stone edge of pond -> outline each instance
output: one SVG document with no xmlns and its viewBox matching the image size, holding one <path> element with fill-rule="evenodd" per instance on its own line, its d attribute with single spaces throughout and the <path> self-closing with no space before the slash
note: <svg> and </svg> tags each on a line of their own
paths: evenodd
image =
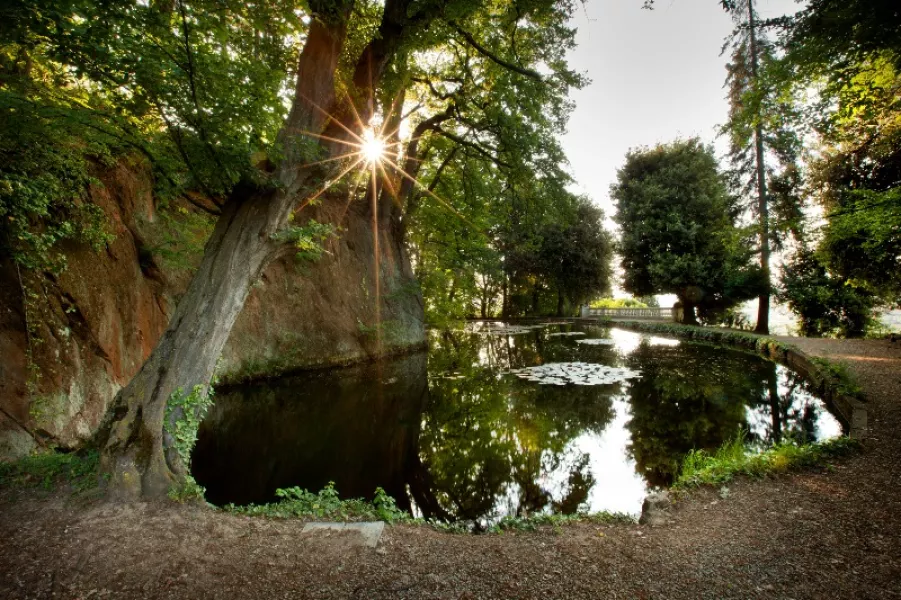
<svg viewBox="0 0 901 600">
<path fill-rule="evenodd" d="M 556 318 L 569 323 L 615 327 L 642 333 L 650 333 L 693 341 L 711 343 L 751 352 L 784 365 L 800 375 L 827 404 L 843 422 L 850 438 L 861 439 L 866 435 L 868 413 L 866 401 L 859 389 L 841 373 L 829 370 L 827 366 L 836 364 L 824 359 L 814 359 L 794 345 L 767 336 L 741 331 L 664 322 L 642 321 L 624 321 L 595 318 Z M 497 319 L 498 321 L 519 322 L 532 322 L 538 319 Z"/>
</svg>

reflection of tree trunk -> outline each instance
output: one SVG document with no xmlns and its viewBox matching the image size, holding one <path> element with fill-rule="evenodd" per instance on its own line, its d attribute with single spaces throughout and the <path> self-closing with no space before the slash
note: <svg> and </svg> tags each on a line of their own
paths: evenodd
<svg viewBox="0 0 901 600">
<path fill-rule="evenodd" d="M 683 308 L 683 324 L 698 325 L 695 313 L 695 304 L 691 302 L 686 300 L 682 300 Z"/>
<path fill-rule="evenodd" d="M 782 412 L 782 408 L 778 390 L 778 372 L 773 364 L 773 371 L 771 377 L 768 378 L 768 398 L 771 412 L 772 430 L 772 443 L 777 444 L 782 441 L 783 417 Z"/>
<path fill-rule="evenodd" d="M 440 505 L 434 492 L 434 482 L 428 470 L 419 457 L 418 444 L 410 458 L 411 462 L 408 478 L 408 486 L 413 499 L 426 519 L 437 519 L 448 523 L 456 519 Z"/>
<path fill-rule="evenodd" d="M 421 460 L 419 450 L 419 442 L 421 431 L 422 415 L 427 405 L 429 397 L 428 386 L 426 385 L 423 392 L 420 407 L 416 421 L 407 438 L 406 455 L 406 481 L 410 494 L 426 519 L 436 519 L 446 522 L 450 522 L 454 520 L 453 516 L 441 506 L 434 491 L 434 482 L 428 470 Z"/>
</svg>

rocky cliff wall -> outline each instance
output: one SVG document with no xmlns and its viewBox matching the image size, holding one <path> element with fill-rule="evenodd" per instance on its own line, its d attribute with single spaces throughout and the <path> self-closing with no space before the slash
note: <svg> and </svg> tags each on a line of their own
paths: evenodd
<svg viewBox="0 0 901 600">
<path fill-rule="evenodd" d="M 190 278 L 192 261 L 197 261 L 204 231 L 203 219 L 187 206 L 160 210 L 152 194 L 152 182 L 146 169 L 123 164 L 100 175 L 103 184 L 91 190 L 92 200 L 104 210 L 115 238 L 101 253 L 73 244 L 65 248 L 69 266 L 59 275 L 20 273 L 9 260 L 0 264 L 0 459 L 24 455 L 42 444 L 74 448 L 90 437 L 118 390 L 126 384 L 152 350 Z M 300 369 L 352 363 L 424 345 L 422 302 L 389 209 L 379 223 L 379 323 L 376 317 L 374 250 L 370 213 L 365 203 L 338 203 L 317 209 L 317 219 L 341 224 L 340 234 L 328 242 L 327 253 L 318 262 L 300 262 L 290 255 L 272 264 L 254 287 L 223 354 L 220 372 L 226 381 L 236 381 Z M 189 231 L 175 231 L 183 221 L 193 223 Z"/>
</svg>

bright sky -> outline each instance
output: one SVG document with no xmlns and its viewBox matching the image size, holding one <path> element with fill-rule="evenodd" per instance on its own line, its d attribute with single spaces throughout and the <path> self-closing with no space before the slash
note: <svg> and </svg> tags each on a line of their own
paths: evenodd
<svg viewBox="0 0 901 600">
<path fill-rule="evenodd" d="M 609 198 L 609 187 L 629 148 L 698 135 L 706 142 L 715 142 L 717 126 L 726 120 L 728 109 L 724 85 L 727 56 L 719 56 L 724 40 L 733 28 L 730 16 L 722 10 L 718 0 L 657 0 L 654 11 L 642 10 L 642 0 L 590 0 L 579 9 L 573 24 L 578 28 L 577 47 L 570 55 L 570 67 L 587 75 L 593 83 L 571 95 L 577 106 L 570 119 L 569 130 L 562 143 L 571 163 L 577 185 L 574 191 L 587 194 L 610 215 L 613 211 Z M 801 6 L 793 0 L 757 0 L 756 7 L 761 17 L 768 18 L 795 12 Z"/>
</svg>

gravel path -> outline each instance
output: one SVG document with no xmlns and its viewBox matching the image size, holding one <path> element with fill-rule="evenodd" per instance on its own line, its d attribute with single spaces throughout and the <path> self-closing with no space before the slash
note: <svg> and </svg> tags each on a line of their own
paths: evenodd
<svg viewBox="0 0 901 600">
<path fill-rule="evenodd" d="M 364 598 L 368 599 L 585 598 L 741 598 L 901 598 L 901 443 L 901 345 L 882 341 L 791 340 L 808 353 L 846 363 L 858 378 L 870 402 L 869 433 L 862 452 L 827 471 L 733 483 L 725 499 L 714 490 L 701 490 L 680 501 L 672 511 L 670 523 L 659 527 L 574 525 L 532 533 L 476 536 L 443 534 L 424 527 L 388 527 L 377 550 L 355 547 L 340 537 L 318 539 L 300 535 L 303 523 L 228 516 L 201 508 L 164 504 L 118 505 L 72 500 L 64 495 L 0 493 L 0 598 Z"/>
</svg>

